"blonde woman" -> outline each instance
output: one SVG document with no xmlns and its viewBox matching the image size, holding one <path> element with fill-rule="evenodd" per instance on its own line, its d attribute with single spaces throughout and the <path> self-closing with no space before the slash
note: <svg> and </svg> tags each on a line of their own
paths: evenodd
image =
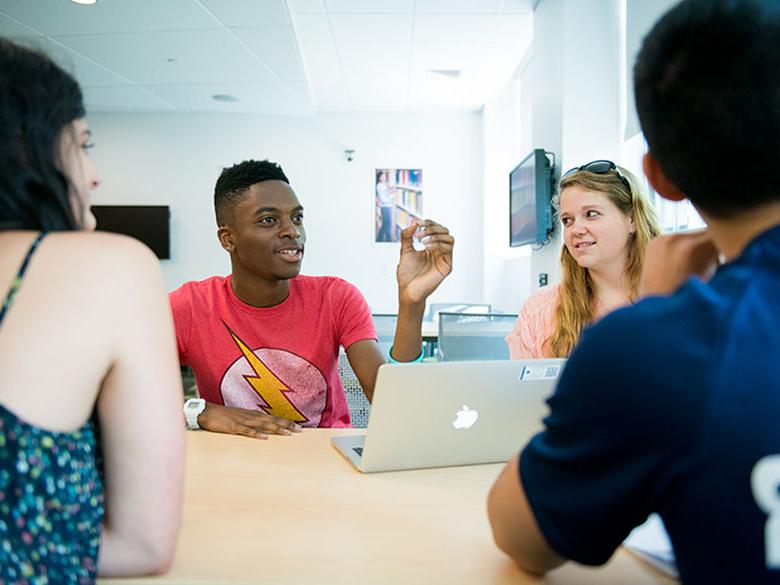
<svg viewBox="0 0 780 585">
<path fill-rule="evenodd" d="M 584 327 L 615 309 L 635 301 L 646 247 L 649 241 L 660 233 L 655 213 L 642 193 L 634 176 L 626 170 L 607 160 L 597 160 L 572 169 L 562 176 L 557 204 L 563 231 L 564 245 L 561 252 L 561 281 L 559 285 L 543 288 L 527 300 L 521 309 L 514 331 L 506 338 L 512 359 L 531 358 L 568 357 L 578 340 Z"/>
</svg>

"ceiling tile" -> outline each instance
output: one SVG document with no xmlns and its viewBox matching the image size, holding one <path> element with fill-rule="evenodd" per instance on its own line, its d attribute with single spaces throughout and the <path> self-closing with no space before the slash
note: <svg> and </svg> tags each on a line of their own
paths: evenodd
<svg viewBox="0 0 780 585">
<path fill-rule="evenodd" d="M 154 94 L 137 86 L 122 86 L 124 87 L 84 88 L 84 99 L 87 112 L 140 110 L 149 111 L 170 111 L 174 109 L 172 105 Z"/>
<path fill-rule="evenodd" d="M 309 81 L 313 84 L 322 82 L 335 83 L 333 82 L 343 83 L 343 76 L 341 67 L 337 66 L 310 66 L 308 70 Z"/>
<path fill-rule="evenodd" d="M 230 30 L 266 65 L 281 79 L 285 81 L 295 81 L 305 79 L 293 30 L 291 26 L 265 26 L 261 27 L 239 28 Z"/>
<path fill-rule="evenodd" d="M 326 11 L 323 0 L 286 0 L 291 13 L 325 13 Z"/>
<path fill-rule="evenodd" d="M 409 103 L 409 109 L 414 111 L 427 112 L 449 112 L 480 111 L 484 105 L 484 101 L 480 97 L 472 96 L 465 96 L 460 94 L 438 95 L 434 96 L 426 94 L 416 94 L 410 96 Z"/>
<path fill-rule="evenodd" d="M 105 87 L 126 85 L 129 81 L 116 75 L 112 71 L 69 49 L 60 45 L 54 41 L 48 41 L 45 47 L 41 47 L 50 57 L 64 69 L 73 74 L 82 87 Z"/>
<path fill-rule="evenodd" d="M 89 6 L 75 4 L 64 0 L 2 0 L 0 11 L 49 36 L 65 35 L 196 29 L 214 28 L 220 25 L 194 0 L 159 0 L 105 1 Z"/>
<path fill-rule="evenodd" d="M 261 82 L 273 80 L 273 75 L 262 65 L 225 29 L 217 30 L 181 31 L 108 35 L 87 35 L 56 38 L 62 44 L 111 69 L 118 74 L 140 84 L 235 82 Z"/>
<path fill-rule="evenodd" d="M 425 42 L 477 42 L 490 40 L 490 36 L 496 20 L 496 16 L 486 15 L 455 15 L 451 14 L 433 15 L 420 14 L 415 16 L 414 27 L 414 40 Z"/>
<path fill-rule="evenodd" d="M 408 108 L 408 98 L 407 94 L 399 95 L 378 94 L 371 93 L 362 95 L 352 96 L 352 111 L 406 111 Z"/>
<path fill-rule="evenodd" d="M 378 91 L 392 92 L 396 89 L 403 89 L 408 85 L 409 71 L 407 67 L 400 66 L 379 68 L 371 66 L 354 66 L 343 68 L 344 78 L 351 93 L 353 88 L 362 87 L 367 87 L 374 88 Z"/>
<path fill-rule="evenodd" d="M 337 51 L 335 43 L 304 43 L 302 49 L 303 57 L 308 67 L 314 67 L 324 65 L 339 66 L 339 55 Z"/>
<path fill-rule="evenodd" d="M 426 110 L 472 110 L 479 109 L 485 102 L 484 96 L 485 86 L 466 79 L 451 79 L 416 73 L 412 79 L 409 100 L 411 108 Z"/>
<path fill-rule="evenodd" d="M 324 14 L 296 14 L 294 17 L 294 27 L 301 42 L 332 42 L 333 38 L 328 17 Z"/>
<path fill-rule="evenodd" d="M 311 103 L 311 91 L 308 82 L 304 81 L 294 81 L 286 84 L 290 90 L 294 92 L 304 103 Z"/>
<path fill-rule="evenodd" d="M 11 39 L 17 37 L 40 36 L 39 31 L 35 30 L 0 12 L 0 36 Z M 0 10 L 2 10 L 2 5 L 0 5 Z"/>
<path fill-rule="evenodd" d="M 516 45 L 500 45 L 502 49 L 493 54 L 486 63 L 489 66 L 509 71 L 511 75 L 526 55 L 528 46 L 520 46 Z"/>
<path fill-rule="evenodd" d="M 411 43 L 339 43 L 338 48 L 342 66 L 361 65 L 372 65 L 379 67 L 390 65 L 408 65 L 410 61 Z"/>
<path fill-rule="evenodd" d="M 479 65 L 489 59 L 491 44 L 485 43 L 414 43 L 412 53 L 412 67 L 427 69 L 433 68 L 440 69 L 462 69 L 470 66 Z"/>
<path fill-rule="evenodd" d="M 36 43 L 81 82 L 91 110 L 135 110 L 242 111 L 298 115 L 319 111 L 438 109 L 476 109 L 504 86 L 526 51 L 532 35 L 531 13 L 535 0 L 241 0 L 103 0 L 93 7 L 79 6 L 65 0 L 0 0 L 0 36 L 26 38 L 25 43 Z M 224 104 L 210 99 L 215 93 L 240 93 L 240 102 Z M 452 80 L 431 74 L 426 69 L 459 69 L 461 77 Z"/>
<path fill-rule="evenodd" d="M 520 14 L 506 14 L 499 17 L 492 35 L 491 40 L 501 42 L 505 41 L 512 42 L 528 46 L 532 39 L 533 31 L 532 16 Z"/>
<path fill-rule="evenodd" d="M 378 37 L 385 41 L 411 41 L 411 33 L 412 15 L 395 15 L 331 14 L 330 21 L 335 42 L 375 42 Z"/>
<path fill-rule="evenodd" d="M 332 14 L 340 13 L 349 14 L 411 14 L 413 11 L 413 0 L 325 0 L 325 4 L 328 12 Z"/>
<path fill-rule="evenodd" d="M 351 103 L 348 99 L 338 99 L 340 98 L 331 99 L 326 96 L 315 100 L 315 108 L 317 112 L 348 112 L 353 110 Z"/>
<path fill-rule="evenodd" d="M 290 24 L 287 6 L 284 0 L 200 0 L 223 24 L 229 27 L 242 26 L 270 26 L 279 25 L 286 26 Z"/>
<path fill-rule="evenodd" d="M 503 0 L 415 0 L 415 10 L 416 14 L 433 13 L 460 14 L 496 14 L 499 10 Z"/>
<path fill-rule="evenodd" d="M 344 73 L 347 89 L 354 109 L 358 110 L 405 109 L 408 102 L 409 73 L 407 67 L 386 67 L 380 68 L 369 66 L 360 66 L 358 67 L 344 67 Z"/>
<path fill-rule="evenodd" d="M 99 65 L 84 57 L 62 46 L 55 41 L 46 37 L 20 37 L 13 39 L 15 43 L 45 53 L 63 69 L 74 77 L 82 87 L 92 86 L 103 87 L 128 85 L 129 81 L 114 74 L 108 69 Z"/>
<path fill-rule="evenodd" d="M 148 89 L 182 111 L 218 111 L 289 115 L 312 115 L 313 107 L 308 101 L 304 101 L 283 83 L 260 83 L 258 84 L 223 84 L 146 86 Z M 218 102 L 212 99 L 213 94 L 228 94 L 239 98 L 237 102 Z"/>
<path fill-rule="evenodd" d="M 506 0 L 503 10 L 503 14 L 529 14 L 533 13 L 534 7 L 536 0 Z"/>
<path fill-rule="evenodd" d="M 313 100 L 318 111 L 325 109 L 334 109 L 343 110 L 352 108 L 348 93 L 344 84 L 339 81 L 332 80 L 328 81 L 323 80 L 312 84 L 311 88 Z"/>
</svg>

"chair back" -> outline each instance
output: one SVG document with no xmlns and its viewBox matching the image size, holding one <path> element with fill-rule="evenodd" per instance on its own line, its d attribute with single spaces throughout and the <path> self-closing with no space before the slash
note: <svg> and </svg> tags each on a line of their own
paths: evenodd
<svg viewBox="0 0 780 585">
<path fill-rule="evenodd" d="M 428 321 L 438 322 L 438 315 L 443 312 L 452 313 L 481 314 L 486 314 L 491 312 L 491 305 L 484 303 L 431 303 L 427 314 L 425 318 Z"/>
<path fill-rule="evenodd" d="M 350 413 L 351 423 L 354 428 L 366 428 L 371 407 L 371 405 L 366 398 L 361 386 L 349 363 L 345 352 L 342 348 L 339 353 L 338 366 L 339 375 L 341 379 Z"/>
<path fill-rule="evenodd" d="M 382 355 L 386 358 L 393 343 L 397 320 L 397 314 L 372 314 L 373 319 L 377 333 L 378 339 L 378 345 Z"/>
<path fill-rule="evenodd" d="M 513 329 L 517 318 L 517 314 L 502 314 L 496 313 L 472 314 L 441 312 L 439 316 L 438 357 L 440 361 L 506 360 L 510 359 L 508 347 L 505 338 Z"/>
</svg>

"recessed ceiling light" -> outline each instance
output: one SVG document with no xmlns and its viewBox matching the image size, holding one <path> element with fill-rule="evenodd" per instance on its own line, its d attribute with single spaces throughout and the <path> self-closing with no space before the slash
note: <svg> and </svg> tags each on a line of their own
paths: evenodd
<svg viewBox="0 0 780 585">
<path fill-rule="evenodd" d="M 74 3 L 82 5 L 92 5 L 96 4 L 99 0 L 70 0 Z"/>
<path fill-rule="evenodd" d="M 220 102 L 238 102 L 238 97 L 232 95 L 226 94 L 216 94 L 212 96 L 213 100 Z"/>
</svg>

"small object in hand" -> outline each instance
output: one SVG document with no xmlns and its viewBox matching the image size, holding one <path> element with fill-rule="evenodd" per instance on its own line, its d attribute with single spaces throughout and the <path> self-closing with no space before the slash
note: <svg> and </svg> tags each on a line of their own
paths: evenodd
<svg viewBox="0 0 780 585">
<path fill-rule="evenodd" d="M 417 251 L 425 251 L 425 245 L 423 240 L 425 236 L 425 225 L 418 225 L 413 234 L 413 248 Z"/>
</svg>

